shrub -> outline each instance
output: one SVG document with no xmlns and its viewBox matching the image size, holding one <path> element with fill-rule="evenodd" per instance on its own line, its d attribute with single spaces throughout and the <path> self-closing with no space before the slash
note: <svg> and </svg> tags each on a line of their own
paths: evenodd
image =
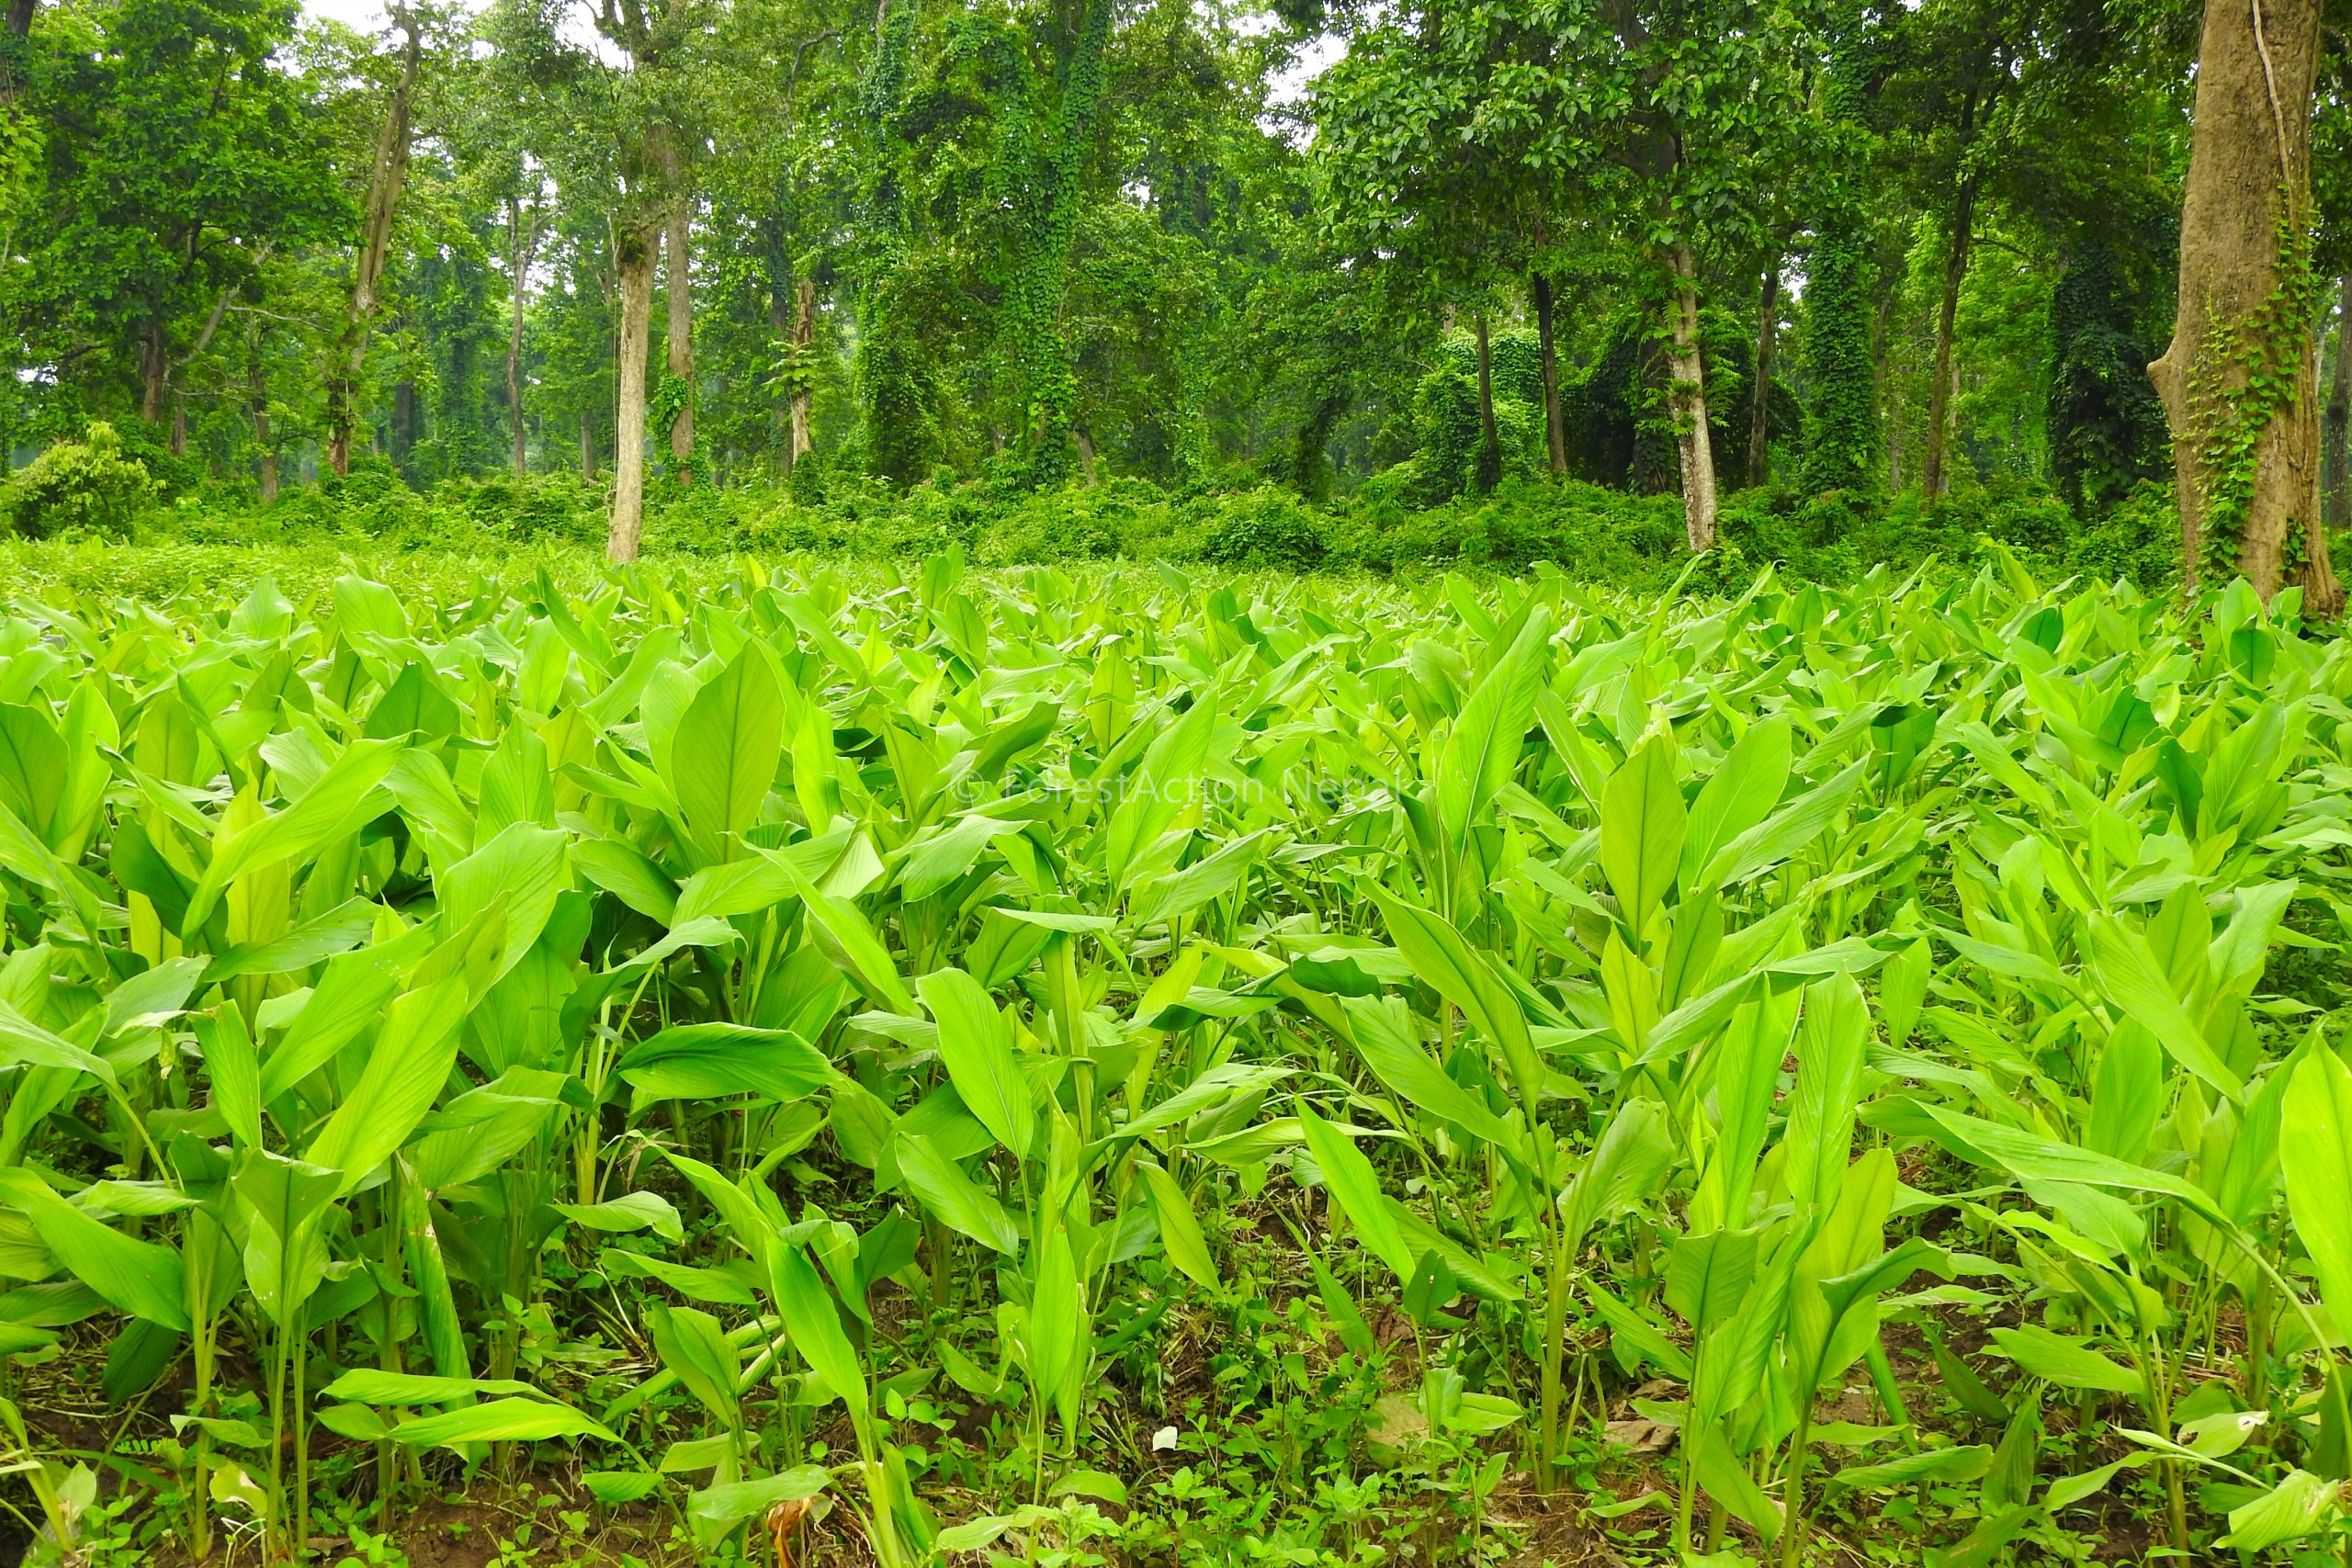
<svg viewBox="0 0 2352 1568">
<path fill-rule="evenodd" d="M 1329 550 L 1322 525 L 1292 492 L 1268 485 L 1226 501 L 1201 549 L 1202 558 L 1218 564 L 1304 570 L 1319 566 Z"/>
<path fill-rule="evenodd" d="M 143 463 L 124 454 L 119 437 L 111 424 L 97 421 L 88 426 L 84 440 L 54 442 L 11 479 L 0 494 L 9 524 L 17 533 L 38 539 L 76 527 L 117 536 L 129 536 L 134 516 L 156 496 L 160 488 Z"/>
</svg>

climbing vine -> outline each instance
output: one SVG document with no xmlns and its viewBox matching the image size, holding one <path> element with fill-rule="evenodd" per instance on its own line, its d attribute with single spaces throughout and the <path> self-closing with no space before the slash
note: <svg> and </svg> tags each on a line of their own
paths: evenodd
<svg viewBox="0 0 2352 1568">
<path fill-rule="evenodd" d="M 2218 320 L 2188 379 L 2190 423 L 2204 507 L 2198 552 L 2199 573 L 2211 581 L 2235 576 L 2257 482 L 2259 443 L 2274 421 L 2293 409 L 2302 389 L 2301 371 L 2322 286 L 2312 265 L 2313 236 L 2290 192 L 2280 186 L 2277 281 L 2269 294 L 2251 311 L 2238 320 Z M 2302 530 L 2290 527 L 2283 543 L 2284 565 L 2290 572 L 2302 563 Z"/>
<path fill-rule="evenodd" d="M 1832 160 L 1811 254 L 1805 295 L 1805 357 L 1811 391 L 1804 412 L 1805 449 L 1803 476 L 1807 488 L 1819 492 L 1864 489 L 1873 475 L 1877 439 L 1867 212 L 1848 170 L 1864 165 L 1861 156 Z M 1866 102 L 1868 30 L 1862 7 L 1849 2 L 1821 89 L 1821 112 L 1834 137 L 1849 143 L 1860 143 Z"/>
<path fill-rule="evenodd" d="M 998 321 L 998 338 L 1020 402 L 1026 482 L 1040 487 L 1060 482 L 1070 471 L 1078 390 L 1063 315 L 1069 260 L 1080 206 L 1080 186 L 1104 82 L 1113 6 L 1111 0 L 1089 0 L 1080 27 L 1055 56 L 1053 104 L 1042 110 L 1030 84 L 1030 67 L 1020 39 L 1008 28 L 972 21 L 959 34 L 959 48 L 983 61 L 999 93 L 996 193 L 1010 210 L 1015 229 L 1012 265 Z"/>
<path fill-rule="evenodd" d="M 690 381 L 674 374 L 665 373 L 650 390 L 648 400 L 648 429 L 666 432 L 673 427 L 680 415 L 693 401 L 693 387 Z M 673 467 L 691 460 L 691 449 L 685 457 L 666 459 Z M 666 444 L 661 450 L 667 451 Z"/>
<path fill-rule="evenodd" d="M 876 17 L 875 52 L 860 91 L 861 115 L 870 129 L 872 150 L 864 182 L 865 246 L 860 265 L 862 290 L 855 377 L 864 417 L 867 462 L 874 471 L 901 484 L 922 477 L 938 451 L 935 398 L 927 366 L 901 299 L 907 283 L 908 225 L 902 185 L 905 140 L 900 122 L 908 65 L 913 49 L 918 17 L 913 0 L 898 0 Z"/>
</svg>

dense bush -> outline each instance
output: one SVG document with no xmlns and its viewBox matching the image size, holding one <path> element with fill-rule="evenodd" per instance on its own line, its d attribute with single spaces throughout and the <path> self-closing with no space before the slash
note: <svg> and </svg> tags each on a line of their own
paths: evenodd
<svg viewBox="0 0 2352 1568">
<path fill-rule="evenodd" d="M 1661 587 L 1686 568 L 1681 502 L 1674 493 L 1642 494 L 1542 474 L 1540 412 L 1512 398 L 1511 464 L 1491 494 L 1475 495 L 1429 466 L 1453 460 L 1430 449 L 1364 481 L 1351 497 L 1317 505 L 1285 487 L 1173 492 L 1133 477 L 1049 491 L 1026 491 L 1005 476 L 957 483 L 943 479 L 901 491 L 848 468 L 805 462 L 787 483 L 682 488 L 657 481 L 649 495 L 644 547 L 654 555 L 802 554 L 905 560 L 958 545 L 976 564 L 997 566 L 1113 559 L 1193 561 L 1261 569 L 1408 572 L 1471 566 L 1519 571 L 1548 560 L 1580 580 Z M 1933 503 L 1839 492 L 1814 497 L 1772 485 L 1727 495 L 1722 519 L 1723 558 L 1702 568 L 1702 581 L 1729 580 L 1772 562 L 1790 575 L 1830 584 L 1854 581 L 1878 567 L 1906 573 L 1933 559 L 1951 570 L 1970 570 L 1996 545 L 2042 572 L 2158 586 L 2177 575 L 2177 525 L 2167 488 L 2145 481 L 2100 519 L 2086 525 L 2046 488 L 2001 479 L 1967 486 Z M 141 515 L 146 534 L 202 544 L 332 542 L 342 546 L 492 558 L 526 547 L 597 547 L 605 536 L 607 492 L 571 473 L 447 479 L 414 491 L 382 457 L 360 458 L 346 475 L 259 506 L 249 488 L 211 482 Z M 96 426 L 92 443 L 62 444 L 10 483 L 6 493 L 17 528 L 37 534 L 76 525 L 121 533 L 153 487 L 69 502 L 62 476 L 105 470 L 133 485 L 141 465 L 108 451 Z M 1526 378 L 1513 341 L 1507 378 L 1516 390 Z"/>
<path fill-rule="evenodd" d="M 141 460 L 126 455 L 114 426 L 100 421 L 88 426 L 85 440 L 54 442 L 0 490 L 0 511 L 11 530 L 30 537 L 44 537 L 69 529 L 85 528 L 113 536 L 128 535 L 136 513 L 157 494 L 159 487 Z"/>
</svg>

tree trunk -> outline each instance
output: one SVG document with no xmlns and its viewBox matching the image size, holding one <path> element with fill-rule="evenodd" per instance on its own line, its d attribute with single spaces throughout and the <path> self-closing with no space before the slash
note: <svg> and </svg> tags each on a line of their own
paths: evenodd
<svg viewBox="0 0 2352 1568">
<path fill-rule="evenodd" d="M 1932 377 L 1922 468 L 1922 495 L 1929 502 L 1943 495 L 1949 488 L 1946 457 L 1950 408 L 1956 378 L 1952 353 L 1957 302 L 1970 259 L 1974 180 L 1962 180 L 1952 219 L 1935 333 Z"/>
<path fill-rule="evenodd" d="M 658 234 L 656 224 L 640 222 L 618 229 L 616 239 L 616 260 L 622 306 L 616 389 L 616 473 L 607 549 L 608 557 L 617 563 L 636 560 L 641 535 L 647 409 L 646 384 L 652 288 Z"/>
<path fill-rule="evenodd" d="M 150 323 L 141 346 L 141 368 L 142 387 L 141 418 L 151 426 L 162 418 L 170 369 L 165 323 L 159 316 Z"/>
<path fill-rule="evenodd" d="M 1531 294 L 1536 316 L 1550 471 L 1556 477 L 1567 473 L 1564 413 L 1560 399 L 1554 331 L 1554 299 L 1549 276 L 1540 271 L 1531 273 Z"/>
<path fill-rule="evenodd" d="M 272 431 L 259 330 L 257 324 L 247 340 L 246 379 L 249 412 L 254 429 L 261 503 L 267 505 L 277 501 L 279 486 L 278 459 Z"/>
<path fill-rule="evenodd" d="M 353 288 L 345 317 L 331 354 L 327 383 L 327 452 L 331 468 L 338 477 L 348 473 L 356 384 L 364 368 L 369 330 L 378 303 L 378 286 L 389 252 L 392 227 L 410 155 L 412 103 L 421 58 L 421 39 L 415 14 L 404 4 L 394 12 L 406 35 L 401 73 L 393 89 L 379 139 L 365 200 L 363 234 L 356 254 Z"/>
<path fill-rule="evenodd" d="M 597 462 L 593 414 L 583 407 L 581 414 L 580 432 L 580 460 L 583 479 L 593 483 L 597 478 Z"/>
<path fill-rule="evenodd" d="M 1088 426 L 1081 421 L 1073 423 L 1072 434 L 1080 459 L 1083 483 L 1091 489 L 1098 483 L 1095 450 Z"/>
<path fill-rule="evenodd" d="M 1491 491 L 1500 479 L 1501 457 L 1498 433 L 1493 409 L 1488 321 L 1484 310 L 1474 313 L 1474 329 L 1476 349 L 1476 371 L 1478 411 L 1480 421 L 1480 443 L 1475 487 L 1481 494 Z"/>
<path fill-rule="evenodd" d="M 1774 358 L 1778 334 L 1777 312 L 1782 257 L 1777 248 L 1767 263 L 1760 290 L 1759 320 L 1751 390 L 1751 412 L 1746 466 L 1747 485 L 1762 486 L 1769 474 L 1770 429 L 1770 415 Z"/>
<path fill-rule="evenodd" d="M 1676 283 L 1668 304 L 1669 348 L 1668 353 L 1669 399 L 1680 467 L 1688 544 L 1695 553 L 1711 548 L 1716 540 L 1718 501 L 1703 377 L 1694 263 L 1687 243 L 1677 240 L 1668 253 Z"/>
<path fill-rule="evenodd" d="M 393 457 L 405 475 L 413 463 L 415 446 L 423 436 L 424 412 L 416 383 L 412 379 L 404 378 L 395 385 L 390 423 L 390 449 Z"/>
<path fill-rule="evenodd" d="M 2201 28 L 2189 164 L 2184 191 L 2176 331 L 2165 355 L 2148 368 L 2171 425 L 2187 583 L 2242 574 L 2266 602 L 2290 581 L 2303 586 L 2306 614 L 2333 618 L 2344 604 L 2319 517 L 2319 429 L 2311 321 L 2316 307 L 2310 266 L 2311 180 L 2310 113 L 2320 45 L 2320 0 L 2207 0 Z"/>
<path fill-rule="evenodd" d="M 780 261 L 772 269 L 769 312 L 770 329 L 780 354 L 778 395 L 773 409 L 775 424 L 775 463 L 779 476 L 789 477 L 794 457 L 790 438 L 791 371 L 797 360 L 792 347 L 792 305 L 786 288 L 786 274 Z"/>
<path fill-rule="evenodd" d="M 172 456 L 177 457 L 186 456 L 187 445 L 187 425 L 185 393 L 175 388 L 172 397 L 172 417 L 169 438 L 169 449 Z"/>
<path fill-rule="evenodd" d="M 2323 423 L 2323 522 L 2329 529 L 2341 530 L 2352 525 L 2352 273 L 2339 279 L 2339 304 L 2333 373 Z"/>
<path fill-rule="evenodd" d="M 669 377 L 684 386 L 686 391 L 670 428 L 670 446 L 679 484 L 691 485 L 695 438 L 695 364 L 692 341 L 693 312 L 689 261 L 691 203 L 683 190 L 683 166 L 673 152 L 669 161 L 673 187 L 663 228 L 666 367 Z"/>
<path fill-rule="evenodd" d="M 813 449 L 811 410 L 813 393 L 806 366 L 809 346 L 812 342 L 816 310 L 816 287 L 814 279 L 804 277 L 797 281 L 792 334 L 796 366 L 800 367 L 800 378 L 792 393 L 790 403 L 790 463 L 796 463 Z"/>
<path fill-rule="evenodd" d="M 23 62 L 23 51 L 17 48 L 0 49 L 0 110 L 14 106 L 21 94 L 24 85 L 17 68 Z M 6 32 L 10 39 L 22 39 L 28 37 L 37 6 L 37 0 L 8 0 L 6 16 Z M 6 468 L 5 458 L 0 458 L 0 468 Z"/>
<path fill-rule="evenodd" d="M 525 312 L 528 272 L 537 242 L 540 213 L 535 204 L 527 231 L 523 228 L 520 202 L 510 199 L 507 205 L 511 243 L 511 304 L 510 333 L 506 362 L 506 381 L 512 439 L 511 462 L 513 474 L 520 478 L 527 472 L 526 431 L 521 400 Z"/>
</svg>

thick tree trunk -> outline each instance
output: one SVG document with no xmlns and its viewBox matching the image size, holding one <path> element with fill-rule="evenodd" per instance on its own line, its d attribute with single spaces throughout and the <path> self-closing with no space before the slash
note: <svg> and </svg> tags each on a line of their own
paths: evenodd
<svg viewBox="0 0 2352 1568">
<path fill-rule="evenodd" d="M 1774 358 L 1778 335 L 1778 305 L 1782 257 L 1777 249 L 1766 264 L 1760 292 L 1758 336 L 1754 358 L 1749 433 L 1746 463 L 1747 482 L 1751 487 L 1763 485 L 1768 476 L 1770 432 L 1770 412 Z"/>
<path fill-rule="evenodd" d="M 21 95 L 24 84 L 15 67 L 22 57 L 19 49 L 0 50 L 0 110 L 13 106 Z M 37 0 L 6 0 L 6 32 L 12 39 L 22 39 L 28 37 L 37 6 Z M 6 468 L 5 459 L 0 459 L 0 468 Z"/>
<path fill-rule="evenodd" d="M 1501 456 L 1493 406 L 1488 322 L 1484 310 L 1474 313 L 1478 410 L 1480 423 L 1480 446 L 1476 465 L 1476 488 L 1481 494 L 1491 491 L 1500 479 Z"/>
<path fill-rule="evenodd" d="M 1718 500 L 1704 383 L 1694 261 L 1687 244 L 1677 240 L 1668 253 L 1676 283 L 1668 305 L 1669 346 L 1668 351 L 1669 402 L 1679 455 L 1689 547 L 1696 553 L 1713 547 L 1716 536 Z"/>
<path fill-rule="evenodd" d="M 2344 604 L 2319 515 L 2319 437 L 2308 231 L 2312 220 L 2310 113 L 2321 39 L 2320 0 L 2208 0 L 2202 19 L 2189 164 L 2184 192 L 2176 331 L 2165 355 L 2148 367 L 2172 431 L 2186 581 L 2242 574 L 2266 601 L 2290 581 L 2302 585 L 2307 614 L 2333 617 Z"/>
<path fill-rule="evenodd" d="M 187 425 L 185 393 L 175 389 L 172 398 L 172 418 L 169 439 L 169 449 L 173 457 L 185 457 L 187 446 Z"/>
<path fill-rule="evenodd" d="M 403 185 L 411 148 L 413 99 L 421 57 L 421 40 L 415 14 L 403 4 L 394 13 L 406 36 L 401 73 L 394 87 L 379 135 L 365 201 L 363 232 L 356 255 L 353 287 L 345 321 L 331 351 L 326 389 L 327 455 L 333 472 L 347 475 L 355 421 L 356 389 L 365 365 L 368 333 L 379 301 L 378 288 L 390 248 L 393 220 Z"/>
<path fill-rule="evenodd" d="M 2341 530 L 2352 525 L 2352 273 L 2339 279 L 2339 300 L 2333 373 L 2323 423 L 2323 522 L 2331 530 Z"/>
<path fill-rule="evenodd" d="M 510 200 L 507 204 L 511 243 L 511 301 L 510 332 L 506 361 L 506 382 L 512 442 L 511 456 L 512 473 L 520 478 L 527 472 L 527 434 L 521 400 L 525 310 L 529 270 L 538 238 L 539 212 L 535 205 L 527 231 L 523 226 L 519 201 Z"/>
<path fill-rule="evenodd" d="M 692 339 L 693 314 L 689 256 L 691 203 L 682 188 L 673 189 L 663 228 L 666 367 L 669 376 L 687 389 L 669 432 L 671 451 L 680 485 L 691 485 L 695 441 L 695 365 Z M 683 167 L 673 156 L 671 171 L 674 184 L 683 186 Z"/>
<path fill-rule="evenodd" d="M 607 549 L 609 558 L 619 563 L 637 559 L 641 537 L 647 408 L 646 384 L 651 300 L 658 229 L 651 223 L 622 227 L 616 234 L 616 262 L 622 306 L 617 373 L 616 434 L 616 472 Z"/>
<path fill-rule="evenodd" d="M 1081 421 L 1073 423 L 1072 434 L 1080 459 L 1082 479 L 1085 485 L 1091 488 L 1099 482 L 1095 450 L 1088 426 Z"/>
<path fill-rule="evenodd" d="M 1560 398 L 1554 330 L 1554 298 L 1549 276 L 1539 271 L 1531 274 L 1531 295 L 1536 315 L 1550 471 L 1555 476 L 1566 475 L 1567 467 L 1564 414 Z"/>
<path fill-rule="evenodd" d="M 1922 469 L 1923 496 L 1931 501 L 1944 494 L 1949 487 L 1946 456 L 1950 407 L 1956 386 L 1952 355 L 1957 303 L 1970 259 L 1974 189 L 1973 179 L 1964 179 L 1961 185 L 1952 219 L 1934 340 L 1933 367 Z"/>
<path fill-rule="evenodd" d="M 790 399 L 790 463 L 796 463 L 813 449 L 813 435 L 811 421 L 813 389 L 807 384 L 806 361 L 813 336 L 816 306 L 816 286 L 813 279 L 805 277 L 797 281 L 792 336 L 796 365 L 803 367 L 801 384 L 797 385 Z"/>
</svg>

